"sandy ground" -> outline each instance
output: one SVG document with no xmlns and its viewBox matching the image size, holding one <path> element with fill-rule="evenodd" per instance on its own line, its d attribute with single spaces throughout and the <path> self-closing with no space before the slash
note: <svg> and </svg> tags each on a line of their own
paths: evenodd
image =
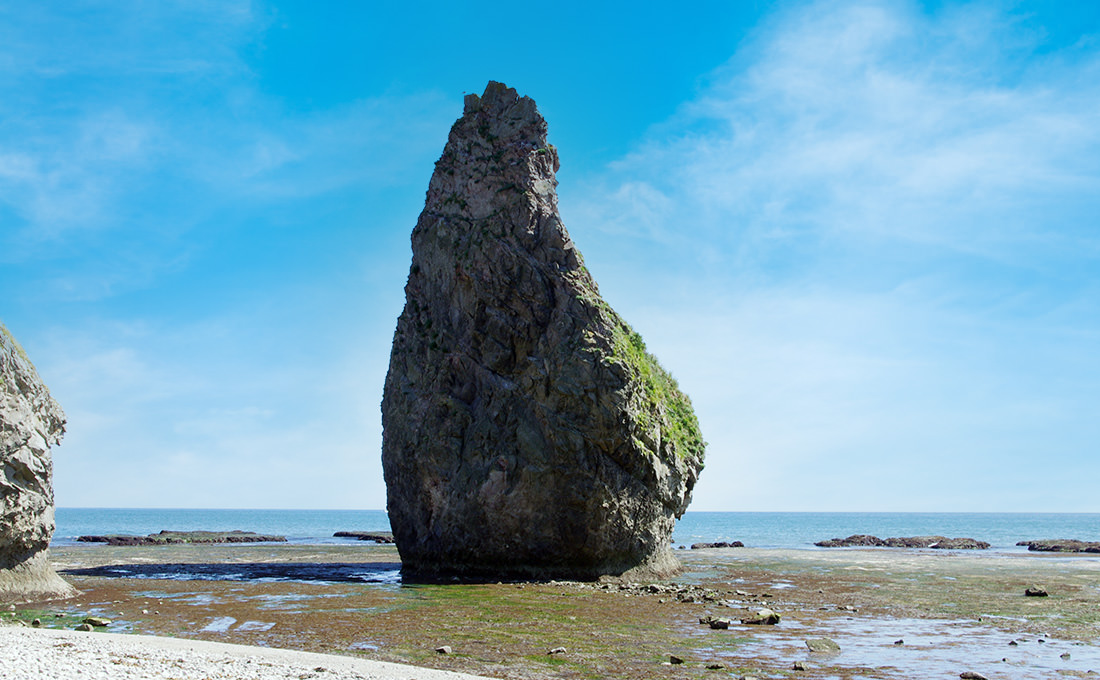
<svg viewBox="0 0 1100 680">
<path fill-rule="evenodd" d="M 111 618 L 110 631 L 318 652 L 503 678 L 805 678 L 809 680 L 840 678 L 949 678 L 973 670 L 991 679 L 1040 680 L 1095 676 L 1100 670 L 1100 557 L 883 549 L 788 550 L 726 549 L 677 552 L 686 567 L 680 577 L 659 583 L 627 584 L 541 583 L 401 584 L 394 548 L 351 543 L 331 546 L 179 546 L 141 547 L 76 546 L 53 551 L 54 563 L 83 594 L 71 600 L 25 606 L 0 618 L 40 619 L 45 626 L 70 629 L 88 614 Z M 739 619 L 762 605 L 783 617 L 775 626 L 742 625 Z M 840 644 L 839 653 L 811 653 L 805 641 L 823 636 Z M 713 629 L 698 622 L 705 615 L 731 619 L 729 629 Z M 1044 585 L 1050 597 L 1025 597 L 1026 587 Z M 452 654 L 435 653 L 440 645 L 451 646 Z"/>
</svg>

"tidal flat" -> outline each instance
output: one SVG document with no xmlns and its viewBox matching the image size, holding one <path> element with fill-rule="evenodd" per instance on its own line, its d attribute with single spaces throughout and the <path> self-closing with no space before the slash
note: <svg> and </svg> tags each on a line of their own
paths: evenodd
<svg viewBox="0 0 1100 680">
<path fill-rule="evenodd" d="M 254 544 L 250 545 L 70 546 L 52 549 L 51 558 L 59 572 L 82 593 L 72 600 L 24 606 L 4 618 L 39 619 L 43 626 L 69 627 L 90 614 L 110 619 L 109 631 L 189 638 L 355 656 L 504 678 L 872 678 L 957 677 L 968 670 L 992 679 L 1091 677 L 1100 672 L 1100 557 L 885 549 L 786 550 L 739 548 L 676 551 L 685 569 L 676 579 L 638 583 L 603 582 L 402 584 L 394 546 Z M 759 606 L 781 615 L 778 625 L 746 625 L 738 621 Z M 841 647 L 836 653 L 809 652 L 807 639 L 830 638 Z M 698 622 L 706 616 L 731 619 L 729 629 L 714 629 Z M 1050 596 L 1026 597 L 1023 591 L 1039 584 Z"/>
</svg>

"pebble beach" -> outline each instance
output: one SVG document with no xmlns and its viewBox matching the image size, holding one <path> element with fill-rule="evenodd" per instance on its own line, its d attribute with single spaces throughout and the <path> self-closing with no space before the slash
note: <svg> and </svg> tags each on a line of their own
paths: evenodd
<svg viewBox="0 0 1100 680">
<path fill-rule="evenodd" d="M 178 638 L 26 628 L 17 626 L 0 626 L 0 678 L 7 680 L 161 680 L 303 680 L 311 677 L 320 680 L 476 680 L 479 676 L 348 657 Z"/>
</svg>

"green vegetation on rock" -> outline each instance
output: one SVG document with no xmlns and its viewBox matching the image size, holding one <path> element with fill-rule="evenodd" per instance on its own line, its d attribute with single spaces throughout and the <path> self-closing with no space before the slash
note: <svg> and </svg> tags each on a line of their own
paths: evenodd
<svg viewBox="0 0 1100 680">
<path fill-rule="evenodd" d="M 662 438 L 670 442 L 677 456 L 681 458 L 702 458 L 705 446 L 690 398 L 681 391 L 676 380 L 647 349 L 643 338 L 625 322 L 619 319 L 619 323 L 613 325 L 612 346 L 615 358 L 623 362 L 644 385 L 649 408 L 642 411 L 640 419 L 646 427 L 651 427 L 653 423 L 647 421 L 651 413 L 656 412 L 661 430 Z"/>
</svg>

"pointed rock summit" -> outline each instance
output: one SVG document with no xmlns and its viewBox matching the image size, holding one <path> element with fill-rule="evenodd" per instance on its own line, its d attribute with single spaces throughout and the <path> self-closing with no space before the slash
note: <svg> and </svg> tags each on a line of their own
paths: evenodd
<svg viewBox="0 0 1100 680">
<path fill-rule="evenodd" d="M 50 446 L 59 443 L 64 432 L 65 416 L 57 402 L 53 399 L 21 347 L 4 326 L 0 323 L 0 464 L 4 468 L 0 480 L 0 602 L 25 602 L 68 597 L 77 593 L 55 573 L 48 561 L 47 550 L 54 528 L 54 503 Z"/>
<path fill-rule="evenodd" d="M 456 575 L 475 577 L 592 578 L 637 569 L 659 574 L 679 567 L 669 548 L 675 520 L 683 514 L 703 464 L 704 445 L 690 401 L 646 348 L 640 336 L 605 302 L 559 217 L 556 192 L 557 150 L 546 142 L 547 126 L 532 100 L 499 83 L 490 82 L 482 96 L 467 95 L 464 114 L 453 126 L 427 190 L 426 204 L 412 233 L 412 263 L 406 287 L 406 304 L 397 324 L 382 404 L 384 469 L 390 521 L 406 575 L 417 577 Z"/>
</svg>

